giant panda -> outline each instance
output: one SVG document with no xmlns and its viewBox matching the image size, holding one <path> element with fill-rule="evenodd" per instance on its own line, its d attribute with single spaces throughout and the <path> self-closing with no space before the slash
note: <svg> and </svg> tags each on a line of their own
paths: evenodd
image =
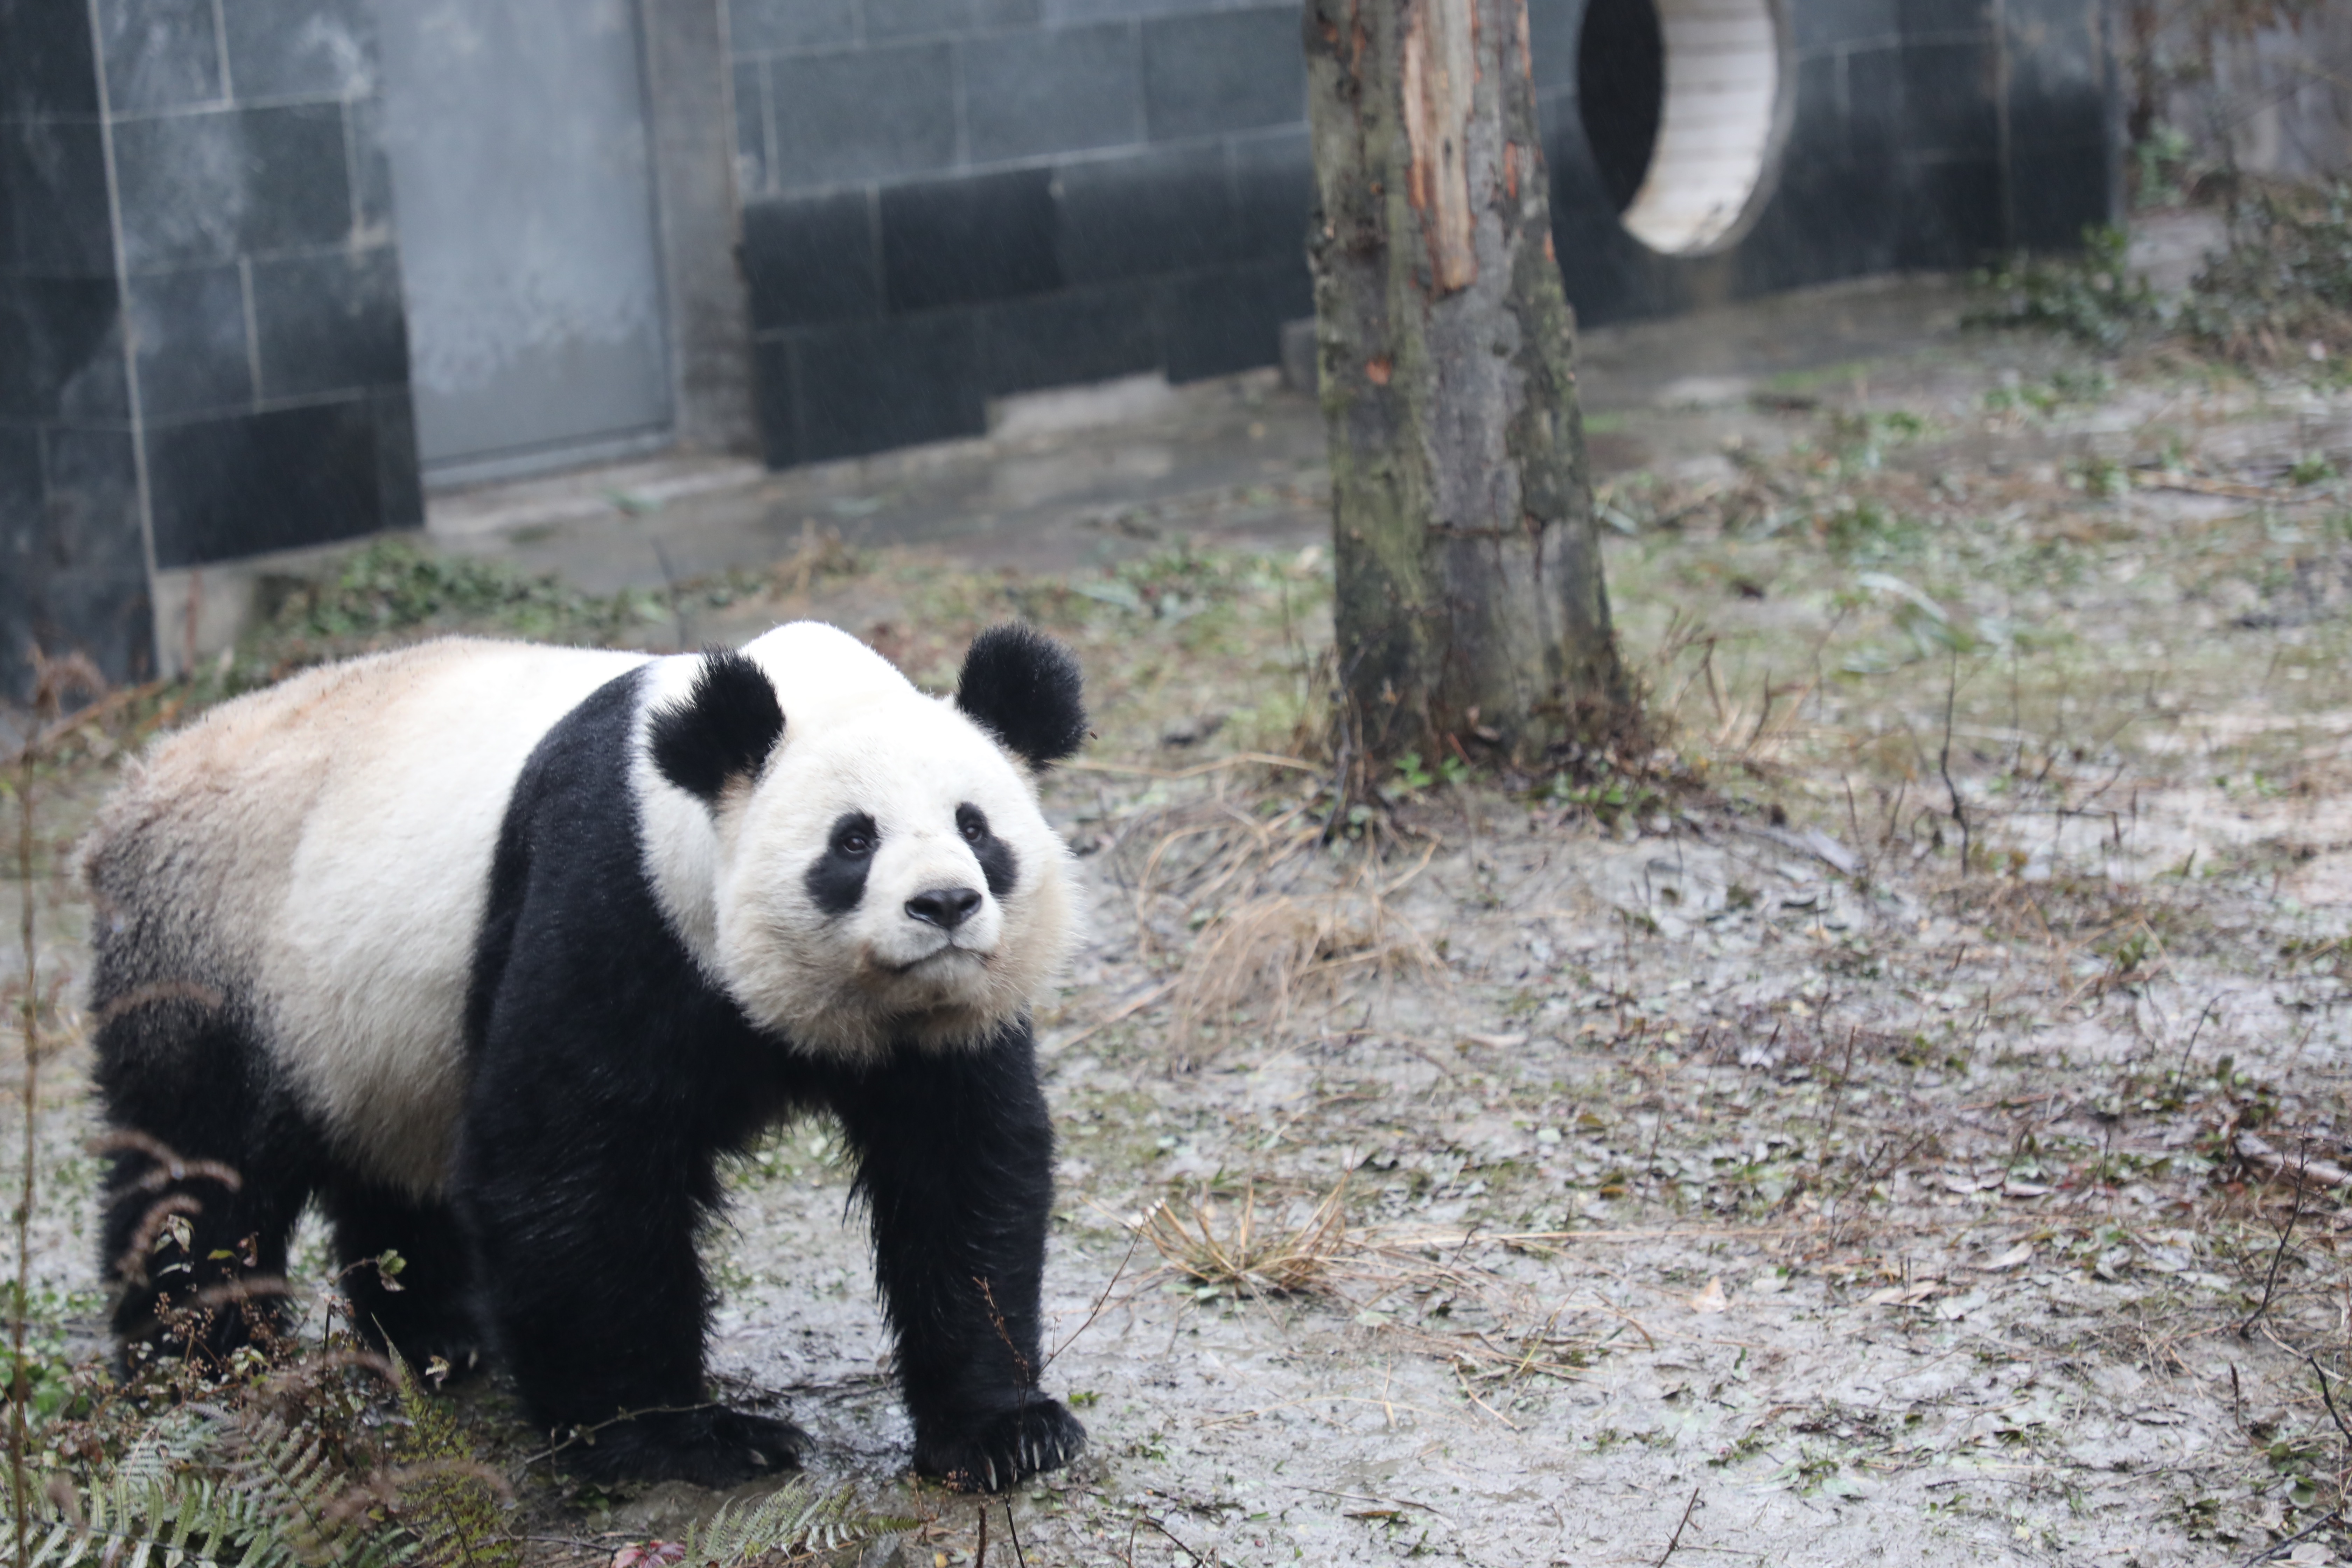
<svg viewBox="0 0 2352 1568">
<path fill-rule="evenodd" d="M 396 1249 L 405 1271 L 346 1268 L 355 1320 L 415 1362 L 502 1360 L 542 1428 L 582 1433 L 562 1453 L 589 1474 L 728 1484 L 797 1462 L 808 1439 L 790 1423 L 713 1405 L 705 1392 L 706 1283 L 695 1242 L 721 1200 L 717 1164 L 784 1115 L 814 1109 L 836 1116 L 854 1161 L 920 1471 L 992 1490 L 1077 1454 L 1082 1426 L 1040 1389 L 1040 1295 L 1054 1147 L 1028 1014 L 1058 969 L 1074 923 L 1071 858 L 1041 814 L 1031 773 L 1071 754 L 1087 733 L 1077 667 L 1059 643 L 1019 626 L 985 631 L 968 648 L 953 699 L 927 698 L 877 654 L 832 626 L 796 622 L 731 651 L 667 657 L 452 638 L 316 669 L 222 706 L 156 748 L 103 809 L 81 854 L 95 905 L 96 1083 L 120 1149 L 105 1193 L 100 1261 L 127 1264 L 112 1321 L 126 1345 L 224 1351 L 252 1329 L 244 1311 L 220 1310 L 200 1340 L 168 1306 L 236 1294 L 231 1270 L 282 1271 L 290 1227 L 315 1199 L 346 1267 Z M 196 1200 L 183 1251 L 153 1205 L 180 1192 Z M 207 1177 L 200 1160 L 233 1168 L 235 1185 Z"/>
</svg>

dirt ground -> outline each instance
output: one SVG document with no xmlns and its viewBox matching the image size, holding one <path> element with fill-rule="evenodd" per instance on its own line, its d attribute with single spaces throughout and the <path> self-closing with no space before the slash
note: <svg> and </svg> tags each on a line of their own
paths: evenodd
<svg viewBox="0 0 2352 1568">
<path fill-rule="evenodd" d="M 865 634 L 921 680 L 943 683 L 971 629 L 1018 611 L 1069 637 L 1087 668 L 1098 740 L 1045 791 L 1084 868 L 1088 941 L 1039 1032 L 1062 1139 L 1046 1383 L 1089 1423 L 1090 1454 L 1010 1500 L 1025 1563 L 2326 1563 L 2352 1553 L 2342 1502 L 2351 1440 L 2352 1309 L 2346 1001 L 2352 963 L 2351 394 L 2299 381 L 2257 384 L 2178 360 L 2097 361 L 2040 338 L 1960 332 L 1956 310 L 1909 342 L 1790 370 L 1658 376 L 1592 416 L 1614 606 L 1668 741 L 1660 752 L 1500 781 L 1417 759 L 1389 784 L 1390 807 L 1331 834 L 1311 732 L 1330 600 L 1312 455 L 1194 491 L 1086 502 L 1097 556 L 1038 564 L 936 540 L 855 550 L 808 532 L 778 566 L 692 598 L 693 641 L 815 615 Z M 896 1550 L 904 1564 L 971 1562 L 982 1507 L 903 1480 L 908 1445 L 845 1178 L 824 1127 L 787 1128 L 731 1177 L 736 1205 L 708 1250 L 723 1291 L 714 1359 L 730 1396 L 785 1407 L 821 1439 L 815 1473 L 926 1519 Z M 68 1354 L 95 1331 L 86 1108 L 68 1066 L 50 1101 L 37 1241 L 46 1322 Z M 522 1470 L 534 1551 L 583 1563 L 677 1527 L 711 1500 L 677 1486 L 609 1497 L 548 1479 Z M 66 843 L 119 763 L 111 742 L 43 783 L 44 837 Z M 467 1396 L 468 1421 L 499 1453 L 528 1451 L 496 1384 Z M 79 969 L 70 889 L 47 875 L 49 968 Z M 1216 393 L 1234 421 L 1302 417 L 1259 381 Z M 992 1561 L 1013 1560 L 1004 1509 L 991 1505 Z"/>
</svg>

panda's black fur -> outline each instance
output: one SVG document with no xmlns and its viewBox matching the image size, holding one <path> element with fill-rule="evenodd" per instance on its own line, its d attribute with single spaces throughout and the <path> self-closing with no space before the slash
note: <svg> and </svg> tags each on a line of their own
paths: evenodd
<svg viewBox="0 0 2352 1568">
<path fill-rule="evenodd" d="M 218 1283 L 243 1266 L 214 1256 L 250 1247 L 257 1274 L 282 1271 L 288 1234 L 308 1199 L 319 1199 L 347 1264 L 396 1249 L 408 1263 L 392 1288 L 364 1266 L 343 1279 L 357 1317 L 414 1362 L 442 1356 L 463 1369 L 481 1348 L 512 1372 L 532 1419 L 546 1430 L 593 1429 L 562 1457 L 599 1477 L 674 1477 L 719 1486 L 795 1462 L 807 1440 L 795 1426 L 709 1403 L 703 1346 L 713 1298 L 697 1258 L 696 1235 L 722 1201 L 717 1163 L 792 1112 L 822 1110 L 838 1118 L 870 1218 L 877 1275 L 921 1470 L 990 1489 L 1075 1457 L 1086 1440 L 1078 1422 L 1041 1391 L 1040 1284 L 1052 1194 L 1053 1138 L 1025 1014 L 963 1049 L 925 1049 L 902 1040 L 871 1060 L 784 1049 L 710 979 L 667 921 L 644 868 L 633 751 L 646 702 L 643 665 L 611 679 L 554 723 L 529 753 L 499 827 L 462 1017 L 468 1080 L 445 1200 L 425 1201 L 370 1180 L 339 1157 L 239 1016 L 235 996 L 146 998 L 161 938 L 131 910 L 102 924 L 92 999 L 100 1016 L 97 1080 L 113 1124 L 241 1173 L 241 1185 L 158 1183 L 151 1155 L 126 1150 L 110 1177 L 100 1254 L 110 1271 L 150 1218 L 158 1190 L 184 1189 L 202 1202 L 181 1272 L 155 1271 L 123 1287 L 113 1321 L 127 1341 L 154 1340 L 159 1297 Z M 652 716 L 649 752 L 665 777 L 707 802 L 753 775 L 793 720 L 758 665 L 736 654 L 710 654 L 686 700 Z M 1065 757 L 1085 735 L 1075 663 L 1034 633 L 1000 634 L 975 643 L 958 705 L 1035 765 Z M 245 1311 L 218 1310 L 198 1352 L 236 1344 L 253 1323 Z M 961 826 L 992 885 L 986 826 Z"/>
</svg>

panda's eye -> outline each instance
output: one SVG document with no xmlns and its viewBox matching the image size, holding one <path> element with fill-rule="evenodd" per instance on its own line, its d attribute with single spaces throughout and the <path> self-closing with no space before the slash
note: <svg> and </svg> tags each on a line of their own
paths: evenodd
<svg viewBox="0 0 2352 1568">
<path fill-rule="evenodd" d="M 959 831 L 967 843 L 977 846 L 985 842 L 991 837 L 986 816 L 975 806 L 967 804 L 959 807 L 956 818 Z"/>
<path fill-rule="evenodd" d="M 848 816 L 837 823 L 831 838 L 831 848 L 835 854 L 854 858 L 862 858 L 872 854 L 877 847 L 877 831 L 872 819 L 860 814 Z"/>
</svg>

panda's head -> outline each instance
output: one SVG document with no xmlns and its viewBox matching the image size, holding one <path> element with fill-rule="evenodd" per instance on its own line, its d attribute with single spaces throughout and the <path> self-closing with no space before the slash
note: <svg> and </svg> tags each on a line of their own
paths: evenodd
<svg viewBox="0 0 2352 1568">
<path fill-rule="evenodd" d="M 752 1019 L 813 1053 L 869 1060 L 901 1040 L 932 1047 L 980 1043 L 1034 1003 L 1061 968 L 1071 935 L 1073 896 L 1069 853 L 1041 814 L 1030 771 L 1069 756 L 1086 734 L 1077 667 L 1059 643 L 1021 627 L 997 627 L 973 642 L 953 700 L 926 698 L 877 655 L 835 629 L 802 623 L 770 633 L 737 654 L 704 655 L 688 690 L 651 708 L 647 759 L 669 786 L 690 797 L 708 825 L 709 858 L 693 852 L 699 836 L 674 813 L 648 821 L 648 861 L 665 905 L 703 964 Z"/>
</svg>

